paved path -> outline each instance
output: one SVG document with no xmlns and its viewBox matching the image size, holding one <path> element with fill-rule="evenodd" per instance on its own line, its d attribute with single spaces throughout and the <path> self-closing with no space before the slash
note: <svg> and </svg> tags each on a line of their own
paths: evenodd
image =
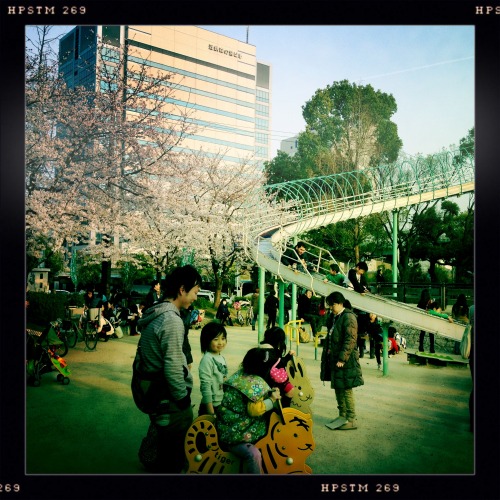
<svg viewBox="0 0 500 500">
<path fill-rule="evenodd" d="M 319 381 L 319 349 L 317 361 L 313 343 L 299 345 L 299 356 L 305 361 L 310 379 L 315 389 L 315 399 L 313 403 L 314 433 L 317 448 L 307 461 L 315 474 L 474 474 L 474 439 L 469 430 L 468 400 L 472 385 L 469 368 L 459 366 L 440 367 L 409 365 L 404 354 L 391 357 L 387 378 L 377 369 L 375 360 L 364 357 L 361 361 L 365 385 L 355 390 L 359 429 L 352 431 L 331 431 L 324 425 L 337 415 L 334 391 Z M 131 366 L 139 337 L 125 337 L 104 343 L 99 341 L 96 352 L 86 352 L 81 342 L 67 354 L 66 359 L 72 372 L 70 385 L 63 386 L 55 381 L 56 372 L 43 374 L 41 387 L 26 387 L 27 452 L 26 465 L 28 474 L 146 474 L 137 458 L 137 451 L 148 425 L 148 418 L 135 408 L 130 391 Z M 224 353 L 231 372 L 235 370 L 247 350 L 256 345 L 257 335 L 248 327 L 228 327 L 228 344 Z M 192 397 L 196 413 L 200 398 L 197 368 L 201 355 L 199 351 L 199 330 L 191 330 L 190 337 L 193 353 L 195 386 Z"/>
</svg>

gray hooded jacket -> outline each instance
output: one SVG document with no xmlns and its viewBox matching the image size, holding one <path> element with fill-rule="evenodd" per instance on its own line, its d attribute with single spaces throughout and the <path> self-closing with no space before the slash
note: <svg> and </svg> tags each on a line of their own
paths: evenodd
<svg viewBox="0 0 500 500">
<path fill-rule="evenodd" d="M 187 361 L 182 349 L 184 338 L 185 328 L 179 311 L 175 305 L 170 302 L 161 302 L 148 309 L 138 323 L 141 332 L 140 345 L 145 373 L 157 373 L 163 370 L 171 398 L 176 401 L 184 398 L 193 387 L 193 379 L 187 365 Z"/>
</svg>

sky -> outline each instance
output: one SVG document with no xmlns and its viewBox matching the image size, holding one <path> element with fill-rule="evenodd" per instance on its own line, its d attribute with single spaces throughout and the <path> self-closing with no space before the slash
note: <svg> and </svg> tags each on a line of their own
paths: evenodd
<svg viewBox="0 0 500 500">
<path fill-rule="evenodd" d="M 360 85 L 370 84 L 376 89 L 394 96 L 398 109 L 393 118 L 403 143 L 403 151 L 411 155 L 434 153 L 458 143 L 474 125 L 474 26 L 333 26 L 249 26 L 248 31 L 248 43 L 256 46 L 257 60 L 272 65 L 272 122 L 273 157 L 281 140 L 294 136 L 305 128 L 301 108 L 318 90 L 344 79 Z M 211 31 L 246 41 L 248 26 L 200 26 Z"/>
<path fill-rule="evenodd" d="M 199 26 L 205 29 L 243 41 L 247 41 L 256 47 L 257 60 L 271 65 L 272 105 L 271 120 L 272 158 L 283 140 L 294 136 L 305 129 L 301 108 L 318 90 L 344 79 L 359 85 L 372 85 L 374 89 L 394 95 L 398 109 L 393 118 L 403 143 L 403 151 L 410 155 L 435 153 L 458 143 L 474 125 L 474 26 L 336 26 L 332 25 L 324 26 Z M 55 31 L 65 33 L 74 27 L 57 26 Z"/>
</svg>

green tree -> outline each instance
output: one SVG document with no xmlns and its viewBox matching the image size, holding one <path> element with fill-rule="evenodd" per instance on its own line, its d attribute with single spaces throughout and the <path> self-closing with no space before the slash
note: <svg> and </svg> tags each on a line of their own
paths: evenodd
<svg viewBox="0 0 500 500">
<path fill-rule="evenodd" d="M 298 136 L 298 152 L 293 159 L 302 167 L 291 171 L 293 176 L 298 170 L 305 177 L 310 177 L 355 171 L 388 163 L 395 162 L 403 144 L 397 133 L 397 125 L 390 120 L 397 109 L 396 101 L 392 95 L 376 90 L 370 85 L 362 86 L 343 80 L 316 91 L 312 98 L 303 106 L 303 116 L 306 122 L 306 130 Z M 338 223 L 332 229 L 321 229 L 315 232 L 315 237 L 321 239 L 320 232 L 325 231 L 324 240 L 332 244 L 339 259 L 359 261 L 364 253 L 377 253 L 381 251 L 383 236 L 374 232 L 373 218 L 368 220 L 359 219 Z M 360 194 L 365 190 L 365 186 L 360 182 L 349 183 L 355 178 L 351 176 L 350 181 L 346 178 L 339 181 L 339 193 L 348 193 L 353 196 Z M 284 161 L 281 157 L 276 166 Z M 371 228 L 365 231 L 365 225 Z"/>
<path fill-rule="evenodd" d="M 308 177 L 307 172 L 303 170 L 300 160 L 300 155 L 291 156 L 284 152 L 278 151 L 277 156 L 264 164 L 264 171 L 266 182 L 266 184 L 274 184 Z"/>
<path fill-rule="evenodd" d="M 402 142 L 398 135 L 396 124 L 390 119 L 397 110 L 396 101 L 392 95 L 376 90 L 370 85 L 362 86 L 343 80 L 316 91 L 312 98 L 303 107 L 303 116 L 306 122 L 306 131 L 299 135 L 298 150 L 305 167 L 311 174 L 322 175 L 333 173 L 352 171 L 395 161 L 402 146 Z"/>
</svg>

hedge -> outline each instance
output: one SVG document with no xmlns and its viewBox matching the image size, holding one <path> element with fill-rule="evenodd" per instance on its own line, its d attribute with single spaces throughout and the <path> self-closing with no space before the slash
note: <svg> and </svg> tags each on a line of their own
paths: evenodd
<svg viewBox="0 0 500 500">
<path fill-rule="evenodd" d="M 58 318 L 63 319 L 66 314 L 67 307 L 70 306 L 82 307 L 84 304 L 84 296 L 78 293 L 66 294 L 60 294 L 36 292 L 27 292 L 27 299 L 28 303 L 27 312 L 27 322 L 43 325 Z"/>
</svg>

